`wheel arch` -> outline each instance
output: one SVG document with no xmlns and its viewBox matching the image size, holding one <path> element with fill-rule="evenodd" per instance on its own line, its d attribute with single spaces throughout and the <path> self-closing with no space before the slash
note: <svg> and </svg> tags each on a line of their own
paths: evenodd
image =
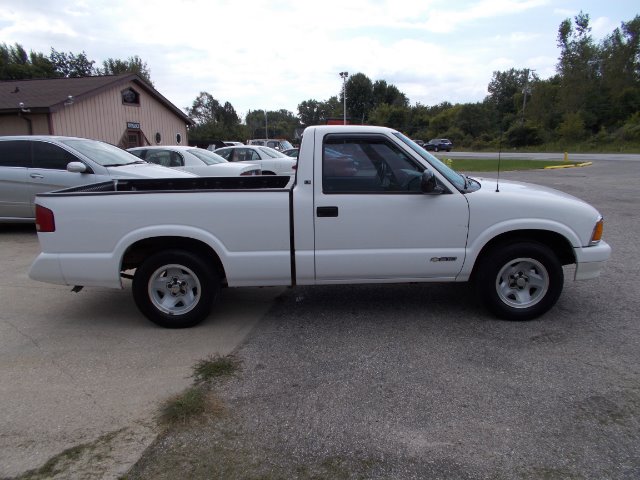
<svg viewBox="0 0 640 480">
<path fill-rule="evenodd" d="M 173 236 L 158 236 L 141 239 L 135 242 L 127 248 L 122 258 L 121 270 L 128 270 L 136 268 L 148 257 L 165 250 L 185 250 L 196 254 L 208 262 L 210 266 L 214 269 L 221 279 L 226 283 L 226 274 L 223 263 L 215 250 L 209 245 L 203 241 L 189 237 Z"/>
<path fill-rule="evenodd" d="M 545 245 L 551 249 L 557 257 L 562 265 L 566 265 L 575 263 L 576 259 L 573 247 L 568 239 L 559 233 L 547 230 L 527 229 L 529 230 L 519 230 L 504 232 L 494 237 L 483 246 L 476 257 L 474 263 L 470 278 L 473 279 L 477 272 L 479 261 L 482 258 L 489 252 L 504 245 L 520 242 L 536 242 Z"/>
</svg>

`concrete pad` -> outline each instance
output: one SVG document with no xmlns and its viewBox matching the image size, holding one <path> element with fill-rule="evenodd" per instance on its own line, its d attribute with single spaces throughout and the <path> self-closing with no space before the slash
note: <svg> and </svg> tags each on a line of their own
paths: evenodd
<svg viewBox="0 0 640 480">
<path fill-rule="evenodd" d="M 116 478 L 127 470 L 156 435 L 154 416 L 160 403 L 191 384 L 192 366 L 199 360 L 214 354 L 227 355 L 238 346 L 284 288 L 226 289 L 210 318 L 198 327 L 182 330 L 167 330 L 156 326 L 144 318 L 135 307 L 129 285 L 123 290 L 87 288 L 76 294 L 67 287 L 44 284 L 30 280 L 27 275 L 29 265 L 40 249 L 32 226 L 14 227 L 0 226 L 0 264 L 3 274 L 0 280 L 0 429 L 0 476 L 12 476 L 40 467 L 49 459 L 74 446 L 85 445 L 87 451 L 99 451 L 100 463 L 88 457 L 86 465 L 75 473 L 67 471 L 64 478 Z"/>
</svg>

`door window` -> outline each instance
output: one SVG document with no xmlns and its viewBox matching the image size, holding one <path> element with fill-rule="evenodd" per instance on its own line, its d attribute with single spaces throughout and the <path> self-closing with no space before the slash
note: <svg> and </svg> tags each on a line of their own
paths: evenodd
<svg viewBox="0 0 640 480">
<path fill-rule="evenodd" d="M 47 142 L 37 142 L 33 142 L 33 168 L 61 170 L 66 170 L 68 163 L 76 161 L 80 161 L 75 156 L 63 149 L 55 145 L 48 143 Z"/>
<path fill-rule="evenodd" d="M 379 193 L 420 192 L 421 176 L 424 168 L 398 147 L 384 138 L 375 136 L 353 137 L 338 135 L 328 135 L 325 140 L 323 147 L 323 193 Z"/>
<path fill-rule="evenodd" d="M 6 141 L 0 142 L 0 166 L 9 167 L 31 167 L 30 154 L 30 143 L 26 141 L 19 141 Z"/>
</svg>

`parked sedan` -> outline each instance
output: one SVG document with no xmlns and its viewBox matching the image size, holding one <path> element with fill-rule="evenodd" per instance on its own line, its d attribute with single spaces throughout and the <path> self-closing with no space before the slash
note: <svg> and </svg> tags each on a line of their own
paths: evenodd
<svg viewBox="0 0 640 480">
<path fill-rule="evenodd" d="M 154 178 L 193 177 L 192 174 L 150 164 L 119 148 L 103 142 L 83 138 L 56 136 L 32 136 L 12 136 L 0 137 L 0 222 L 9 223 L 33 222 L 35 217 L 34 199 L 36 194 L 78 185 L 101 182 L 117 178 Z"/>
<path fill-rule="evenodd" d="M 148 146 L 128 149 L 129 152 L 148 162 L 192 173 L 201 176 L 236 176 L 261 175 L 261 169 L 259 165 L 247 163 L 232 163 L 215 153 L 201 148 L 185 146 Z"/>
<path fill-rule="evenodd" d="M 257 163 L 261 166 L 263 175 L 294 175 L 297 163 L 296 159 L 287 156 L 278 151 L 268 147 L 245 145 L 246 146 L 226 147 L 215 150 L 215 153 L 221 156 L 231 162 Z"/>
<path fill-rule="evenodd" d="M 290 149 L 289 149 L 282 151 L 282 153 L 288 156 L 293 158 L 298 159 L 299 149 L 300 148 L 292 148 Z"/>
<path fill-rule="evenodd" d="M 442 138 L 438 139 L 433 139 L 423 145 L 424 148 L 429 151 L 445 151 L 450 152 L 453 147 L 453 143 L 447 139 Z"/>
</svg>

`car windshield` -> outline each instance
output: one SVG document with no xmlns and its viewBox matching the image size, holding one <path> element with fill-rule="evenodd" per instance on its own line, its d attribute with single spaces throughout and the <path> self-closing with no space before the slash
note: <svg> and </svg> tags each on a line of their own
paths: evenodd
<svg viewBox="0 0 640 480">
<path fill-rule="evenodd" d="M 284 157 L 286 158 L 287 156 L 276 150 L 272 149 L 268 147 L 257 147 L 258 149 L 266 155 L 273 158 L 280 158 Z"/>
<path fill-rule="evenodd" d="M 190 149 L 187 151 L 192 154 L 202 161 L 208 165 L 212 165 L 222 163 L 228 163 L 226 159 L 225 159 L 219 155 L 207 150 L 196 148 Z"/>
<path fill-rule="evenodd" d="M 280 145 L 282 150 L 288 150 L 294 148 L 292 144 L 286 140 L 280 140 Z"/>
<path fill-rule="evenodd" d="M 70 147 L 79 152 L 91 160 L 103 166 L 118 166 L 127 165 L 135 163 L 145 163 L 141 160 L 132 154 L 113 145 L 98 141 L 87 139 L 64 139 L 59 142 Z"/>
<path fill-rule="evenodd" d="M 465 177 L 453 170 L 427 151 L 405 136 L 398 132 L 395 132 L 394 135 L 401 140 L 422 158 L 430 164 L 440 173 L 445 177 L 461 191 L 465 190 L 467 182 Z"/>
</svg>

